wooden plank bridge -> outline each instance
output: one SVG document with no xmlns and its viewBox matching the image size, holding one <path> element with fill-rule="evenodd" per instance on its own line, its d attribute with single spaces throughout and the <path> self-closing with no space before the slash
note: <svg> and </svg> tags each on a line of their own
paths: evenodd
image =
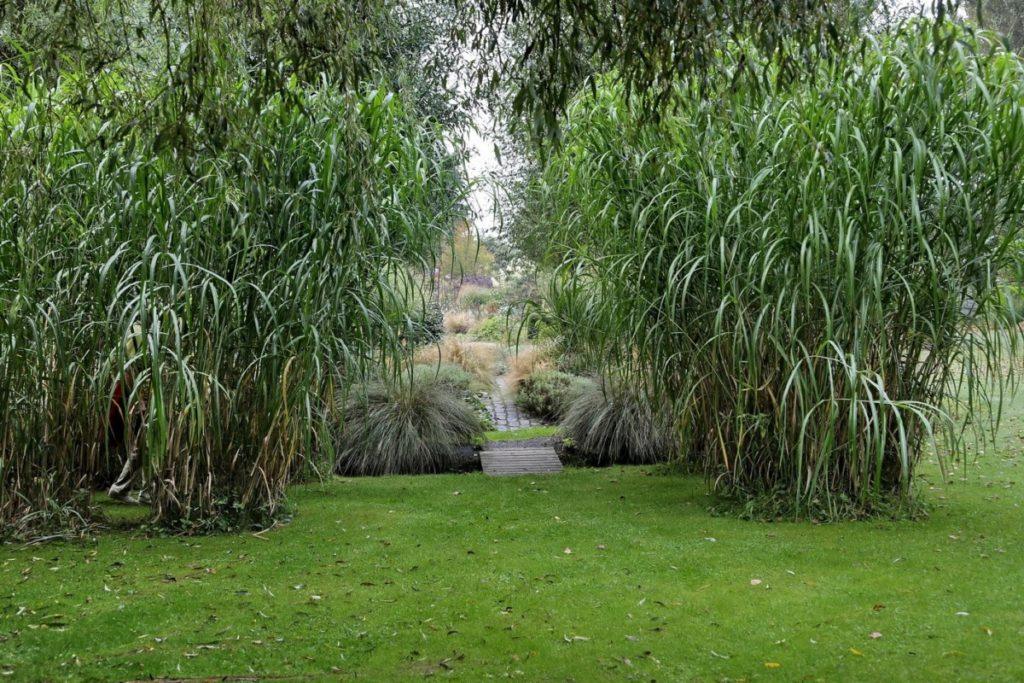
<svg viewBox="0 0 1024 683">
<path fill-rule="evenodd" d="M 548 474 L 557 473 L 562 470 L 562 465 L 553 447 L 549 446 L 505 446 L 481 451 L 480 455 L 482 468 L 485 474 L 496 476 L 503 476 L 533 474 Z"/>
</svg>

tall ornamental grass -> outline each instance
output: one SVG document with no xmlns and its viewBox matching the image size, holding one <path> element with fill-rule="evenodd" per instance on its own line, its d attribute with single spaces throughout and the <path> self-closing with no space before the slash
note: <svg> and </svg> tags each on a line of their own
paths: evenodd
<svg viewBox="0 0 1024 683">
<path fill-rule="evenodd" d="M 458 388 L 441 376 L 433 378 L 422 372 L 418 372 L 419 377 L 404 376 L 388 382 L 376 381 L 354 388 L 344 399 L 338 412 L 343 416 L 335 430 L 336 459 L 334 473 L 344 476 L 369 476 L 436 473 L 455 470 L 474 440 L 482 437 L 483 427 L 479 418 Z"/>
<path fill-rule="evenodd" d="M 406 353 L 424 305 L 410 304 L 411 270 L 423 271 L 421 255 L 434 253 L 444 241 L 455 199 L 441 134 L 410 119 L 397 99 L 378 90 L 362 96 L 294 87 L 286 99 L 276 95 L 252 115 L 248 133 L 216 151 L 163 149 L 142 131 L 112 139 L 109 124 L 75 108 L 60 86 L 46 90 L 2 72 L 0 111 L 0 528 L 12 529 L 15 521 L 45 516 L 59 525 L 82 519 L 91 486 L 108 483 L 121 458 L 107 449 L 105 434 L 106 411 L 116 382 L 130 372 L 136 380 L 128 403 L 145 406 L 139 435 L 145 481 L 152 481 L 154 518 L 160 523 L 192 526 L 218 519 L 230 523 L 275 513 L 288 478 L 319 457 L 328 466 L 335 460 L 327 425 L 338 393 L 368 369 L 382 367 Z M 124 340 L 136 324 L 144 332 L 137 352 L 129 357 Z M 243 113 L 245 91 L 216 94 Z M 179 125 L 206 125 L 183 119 Z"/>
<path fill-rule="evenodd" d="M 659 129 L 639 125 L 619 91 L 609 87 L 580 97 L 571 111 L 563 149 L 551 160 L 539 195 L 554 229 L 553 254 L 565 254 L 556 280 L 561 312 L 586 312 L 571 324 L 575 345 L 628 371 L 672 401 L 680 448 L 724 488 L 744 495 L 785 494 L 796 509 L 847 506 L 862 512 L 909 494 L 915 467 L 933 436 L 944 435 L 954 457 L 965 449 L 963 426 L 982 424 L 1008 386 L 1021 335 L 999 292 L 1017 271 L 1024 190 L 1024 69 L 1018 57 L 990 47 L 952 24 L 913 24 L 869 42 L 846 60 L 819 66 L 811 82 L 753 90 L 727 73 L 715 98 L 683 83 L 677 111 Z M 763 83 L 775 82 L 768 66 Z"/>
</svg>

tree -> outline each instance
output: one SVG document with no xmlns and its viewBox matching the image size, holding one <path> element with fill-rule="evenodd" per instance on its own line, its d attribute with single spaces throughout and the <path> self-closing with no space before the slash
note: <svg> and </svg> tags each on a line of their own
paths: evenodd
<svg viewBox="0 0 1024 683">
<path fill-rule="evenodd" d="M 1024 0 L 971 0 L 964 5 L 968 15 L 984 28 L 992 29 L 1004 37 L 1010 49 L 1020 53 L 1024 46 Z"/>
<path fill-rule="evenodd" d="M 479 91 L 509 90 L 511 114 L 539 139 L 557 137 L 564 108 L 581 87 L 593 88 L 598 75 L 612 72 L 630 94 L 639 92 L 641 105 L 656 118 L 672 101 L 679 76 L 716 74 L 727 65 L 722 61 L 722 48 L 741 37 L 761 52 L 779 60 L 781 77 L 791 77 L 809 68 L 815 59 L 828 55 L 858 32 L 858 27 L 869 15 L 875 4 L 856 0 L 813 2 L 809 0 L 755 0 L 740 3 L 729 0 L 453 0 L 476 30 L 456 29 L 456 36 L 466 39 L 471 48 L 484 57 L 474 76 Z"/>
<path fill-rule="evenodd" d="M 510 110 L 537 138 L 557 137 L 559 118 L 580 85 L 592 86 L 594 73 L 615 72 L 629 90 L 640 92 L 654 114 L 672 102 L 674 81 L 685 73 L 713 73 L 721 68 L 721 47 L 741 35 L 780 60 L 783 74 L 794 74 L 847 40 L 874 5 L 863 0 L 835 0 L 823 3 L 806 0 L 614 0 L 352 0 L 348 2 L 273 0 L 77 0 L 54 4 L 41 0 L 0 3 L 0 60 L 27 68 L 43 68 L 53 76 L 71 63 L 93 77 L 115 62 L 129 61 L 141 68 L 152 68 L 167 78 L 148 100 L 172 119 L 212 112 L 213 121 L 225 116 L 205 94 L 222 84 L 225 67 L 241 68 L 253 85 L 249 97 L 255 108 L 273 93 L 285 92 L 290 78 L 314 82 L 324 76 L 343 90 L 369 77 L 375 65 L 430 45 L 433 53 L 418 65 L 450 69 L 462 44 L 477 58 L 467 73 L 477 94 L 510 92 Z M 450 43 L 437 42 L 446 29 Z"/>
<path fill-rule="evenodd" d="M 451 239 L 441 246 L 440 252 L 437 257 L 437 286 L 442 297 L 456 296 L 463 285 L 477 285 L 490 282 L 494 272 L 495 256 L 481 239 L 474 228 L 464 218 L 454 221 Z"/>
</svg>

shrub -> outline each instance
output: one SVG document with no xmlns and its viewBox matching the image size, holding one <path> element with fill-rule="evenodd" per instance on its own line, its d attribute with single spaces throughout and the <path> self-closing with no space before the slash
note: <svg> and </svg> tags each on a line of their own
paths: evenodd
<svg viewBox="0 0 1024 683">
<path fill-rule="evenodd" d="M 555 364 L 550 355 L 550 350 L 546 347 L 534 347 L 520 348 L 510 356 L 507 371 L 507 375 L 510 387 L 515 391 L 523 379 L 539 371 L 555 369 Z"/>
<path fill-rule="evenodd" d="M 477 377 L 471 374 L 457 364 L 445 362 L 439 364 L 435 361 L 434 363 L 417 363 L 413 369 L 413 377 L 415 382 L 435 382 L 456 391 L 479 391 L 488 387 L 481 383 Z"/>
<path fill-rule="evenodd" d="M 515 398 L 516 405 L 527 414 L 545 420 L 557 422 L 564 416 L 570 404 L 582 391 L 587 386 L 593 383 L 588 380 L 553 370 L 547 370 L 534 373 L 524 378 L 519 382 Z"/>
<path fill-rule="evenodd" d="M 421 310 L 411 312 L 411 329 L 409 335 L 409 342 L 416 346 L 435 344 L 441 341 L 444 331 L 444 316 L 440 305 L 436 303 L 429 303 Z"/>
<path fill-rule="evenodd" d="M 677 455 L 679 448 L 673 434 L 669 409 L 665 403 L 655 401 L 645 392 L 620 381 L 600 383 L 592 382 L 585 386 L 571 403 L 562 422 L 563 435 L 571 441 L 573 451 L 586 465 L 597 466 L 616 464 L 648 464 L 666 461 Z"/>
<path fill-rule="evenodd" d="M 442 363 L 448 363 L 457 365 L 467 372 L 471 374 L 486 387 L 490 387 L 493 381 L 494 368 L 499 354 L 498 350 L 487 344 L 475 344 L 471 342 L 462 342 L 453 338 L 447 338 L 439 345 L 423 347 L 416 352 L 414 359 L 416 363 L 426 365 Z"/>
<path fill-rule="evenodd" d="M 486 305 L 496 301 L 497 295 L 494 289 L 475 285 L 463 285 L 459 292 L 458 299 L 458 304 L 461 309 L 471 311 L 473 315 L 478 317 Z"/>
<path fill-rule="evenodd" d="M 477 340 L 501 343 L 517 343 L 521 339 L 525 339 L 526 334 L 518 320 L 499 314 L 485 319 L 472 329 L 472 337 Z"/>
<path fill-rule="evenodd" d="M 766 70 L 764 90 L 724 83 L 681 83 L 680 108 L 655 129 L 630 118 L 633 102 L 615 85 L 584 95 L 571 107 L 565 142 L 545 171 L 542 194 L 555 243 L 566 245 L 566 259 L 553 280 L 569 297 L 578 343 L 593 357 L 627 367 L 659 396 L 673 401 L 683 448 L 698 458 L 709 477 L 745 497 L 786 489 L 797 515 L 815 498 L 844 498 L 868 510 L 887 498 L 909 498 L 914 469 L 936 433 L 949 441 L 942 453 L 961 458 L 972 443 L 950 416 L 952 404 L 963 424 L 979 425 L 996 416 L 994 397 L 1009 387 L 1005 371 L 1022 349 L 1020 329 L 998 304 L 999 278 L 1014 271 L 1024 202 L 1024 65 L 1018 57 L 984 44 L 950 22 L 924 22 L 865 43 L 863 52 L 817 63 L 816 87 L 783 82 L 747 50 L 721 55 Z M 718 87 L 719 100 L 711 107 L 699 91 Z M 976 318 L 961 314 L 969 298 L 978 305 Z"/>
<path fill-rule="evenodd" d="M 454 469 L 459 459 L 459 448 L 467 446 L 483 432 L 479 421 L 471 408 L 445 382 L 424 380 L 406 381 L 376 382 L 354 388 L 338 408 L 343 420 L 335 430 L 336 473 L 342 476 L 435 473 Z"/>
<path fill-rule="evenodd" d="M 466 313 L 456 312 L 449 312 L 444 317 L 444 330 L 450 334 L 463 334 L 469 331 L 473 324 L 473 317 Z"/>
</svg>

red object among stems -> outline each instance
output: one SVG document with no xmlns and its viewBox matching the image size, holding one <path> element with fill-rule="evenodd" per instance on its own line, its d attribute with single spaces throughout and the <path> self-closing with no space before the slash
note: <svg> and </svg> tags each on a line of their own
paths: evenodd
<svg viewBox="0 0 1024 683">
<path fill-rule="evenodd" d="M 125 432 L 127 409 L 127 399 L 130 395 L 134 385 L 132 373 L 125 373 L 124 377 L 116 383 L 108 411 L 107 430 L 107 443 L 110 448 L 120 448 L 125 442 L 126 436 Z"/>
</svg>

